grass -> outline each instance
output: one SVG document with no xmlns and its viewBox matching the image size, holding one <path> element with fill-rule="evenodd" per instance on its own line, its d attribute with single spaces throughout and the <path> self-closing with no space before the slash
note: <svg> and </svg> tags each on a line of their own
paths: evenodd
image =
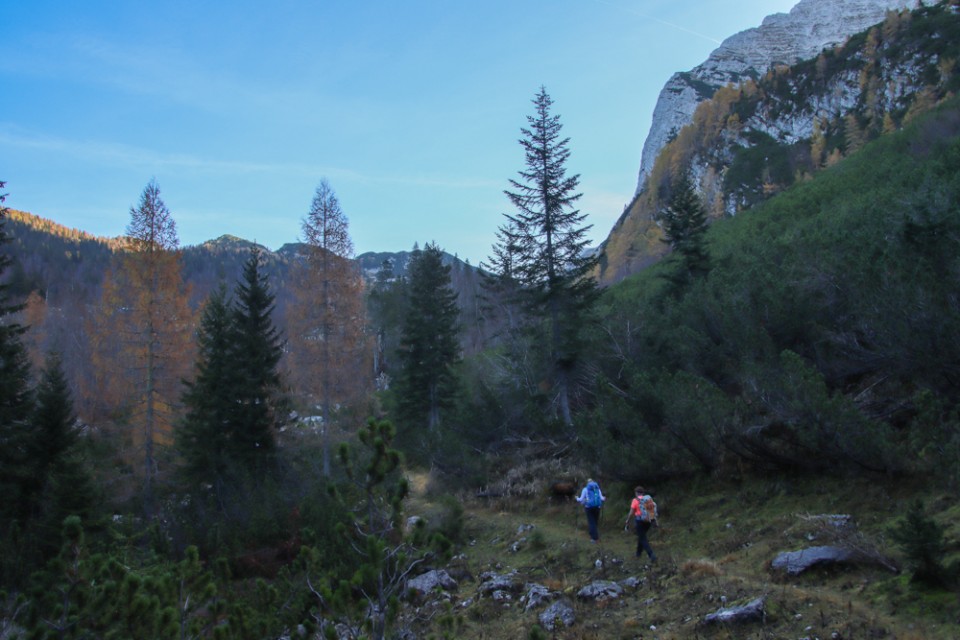
<svg viewBox="0 0 960 640">
<path fill-rule="evenodd" d="M 960 637 L 960 600 L 957 593 L 925 591 L 910 583 L 908 575 L 871 563 L 841 568 L 815 569 L 795 577 L 776 575 L 768 566 L 777 553 L 826 544 L 855 545 L 889 564 L 899 562 L 898 550 L 886 545 L 884 535 L 898 504 L 908 505 L 918 488 L 860 480 L 809 479 L 751 480 L 733 484 L 698 481 L 655 488 L 662 524 L 649 537 L 659 559 L 655 566 L 634 557 L 635 536 L 622 530 L 629 503 L 625 487 L 608 486 L 609 500 L 600 524 L 601 543 L 590 543 L 580 506 L 539 497 L 492 501 L 463 498 L 465 544 L 453 564 L 460 588 L 434 618 L 419 609 L 419 624 L 407 610 L 404 623 L 418 628 L 425 637 L 489 638 L 530 638 L 543 606 L 526 612 L 522 589 L 502 601 L 478 593 L 481 573 L 514 574 L 516 584 L 539 583 L 568 599 L 576 611 L 576 623 L 543 636 L 560 639 L 619 638 L 669 639 L 690 638 L 928 638 L 934 640 Z M 766 621 L 738 626 L 704 626 L 704 615 L 764 596 Z M 626 589 L 621 598 L 600 602 L 578 601 L 577 591 L 596 580 L 623 581 L 631 577 L 638 579 L 637 589 Z M 950 554 L 960 550 L 955 501 L 935 499 L 936 517 L 948 525 L 947 543 Z M 842 530 L 821 515 L 849 514 L 856 527 Z M 423 496 L 411 504 L 413 510 L 427 506 Z"/>
</svg>

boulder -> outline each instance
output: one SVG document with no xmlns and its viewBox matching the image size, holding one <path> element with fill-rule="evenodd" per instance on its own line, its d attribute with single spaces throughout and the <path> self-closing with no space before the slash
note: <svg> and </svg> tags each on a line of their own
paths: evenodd
<svg viewBox="0 0 960 640">
<path fill-rule="evenodd" d="M 525 598 L 526 602 L 525 610 L 529 610 L 538 607 L 555 598 L 557 593 L 552 592 L 545 586 L 538 584 L 529 584 L 525 586 L 526 592 Z"/>
<path fill-rule="evenodd" d="M 407 581 L 407 588 L 422 596 L 437 589 L 448 591 L 458 589 L 458 584 L 445 570 L 432 570 Z"/>
<path fill-rule="evenodd" d="M 561 624 L 565 627 L 570 627 L 575 623 L 576 619 L 575 613 L 570 603 L 565 600 L 560 600 L 554 603 L 539 615 L 539 621 L 541 626 L 548 631 L 552 631 Z"/>
<path fill-rule="evenodd" d="M 500 592 L 513 593 L 519 591 L 520 585 L 517 584 L 511 576 L 502 575 L 490 572 L 487 572 L 480 575 L 481 583 L 477 589 L 484 594 L 491 594 L 495 592 Z"/>
<path fill-rule="evenodd" d="M 742 606 L 726 608 L 722 608 L 715 612 L 704 617 L 704 623 L 710 624 L 715 623 L 737 623 L 757 621 L 762 621 L 765 615 L 764 606 L 764 597 L 759 597 Z"/>
<path fill-rule="evenodd" d="M 590 600 L 601 601 L 619 598 L 623 593 L 623 588 L 615 582 L 609 581 L 596 581 L 582 588 L 577 594 L 577 597 L 583 600 Z"/>
<path fill-rule="evenodd" d="M 851 563 L 856 560 L 856 554 L 848 548 L 833 546 L 816 546 L 801 550 L 781 553 L 770 563 L 773 569 L 785 571 L 788 575 L 798 575 L 814 566 L 824 564 L 838 564 Z"/>
</svg>

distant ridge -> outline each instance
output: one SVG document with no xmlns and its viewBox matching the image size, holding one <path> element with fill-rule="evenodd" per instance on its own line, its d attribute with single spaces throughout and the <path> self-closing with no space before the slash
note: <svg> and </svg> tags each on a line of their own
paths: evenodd
<svg viewBox="0 0 960 640">
<path fill-rule="evenodd" d="M 62 239 L 74 241 L 84 241 L 101 243 L 115 250 L 122 248 L 123 243 L 121 237 L 105 237 L 96 235 L 60 224 L 49 219 L 24 211 L 7 208 L 7 220 L 13 223 L 18 223 L 28 228 L 55 236 Z"/>
</svg>

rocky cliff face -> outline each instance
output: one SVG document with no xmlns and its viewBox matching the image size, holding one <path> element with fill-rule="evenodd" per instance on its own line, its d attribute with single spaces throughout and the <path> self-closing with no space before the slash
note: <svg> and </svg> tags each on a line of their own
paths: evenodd
<svg viewBox="0 0 960 640">
<path fill-rule="evenodd" d="M 745 32 L 728 40 L 708 61 L 689 74 L 677 74 L 673 92 L 666 88 L 657 109 L 670 115 L 656 121 L 645 151 L 640 189 L 601 247 L 599 277 L 602 283 L 612 283 L 658 261 L 669 250 L 657 221 L 679 173 L 689 171 L 711 216 L 717 219 L 750 208 L 855 152 L 869 141 L 895 129 L 960 91 L 960 4 L 927 2 L 923 8 L 912 11 L 887 9 L 905 2 L 859 0 L 843 4 L 842 11 L 852 6 L 878 6 L 879 20 L 854 33 L 846 34 L 836 47 L 823 24 L 843 22 L 850 30 L 868 19 L 866 9 L 852 18 L 826 0 L 804 0 L 789 14 L 768 18 L 761 29 Z M 769 35 L 775 24 L 781 36 L 760 41 L 762 29 Z M 762 75 L 755 75 L 761 57 L 769 67 Z M 791 65 L 782 62 L 787 54 L 804 58 Z"/>
<path fill-rule="evenodd" d="M 768 16 L 759 27 L 739 33 L 725 40 L 702 64 L 688 72 L 676 73 L 662 89 L 653 113 L 653 122 L 643 147 L 637 194 L 642 191 L 658 154 L 671 137 L 691 121 L 696 107 L 714 94 L 717 89 L 731 83 L 736 84 L 748 78 L 758 79 L 772 66 L 814 57 L 827 47 L 841 43 L 849 37 L 883 20 L 887 11 L 914 7 L 917 0 L 802 0 L 788 13 Z"/>
</svg>

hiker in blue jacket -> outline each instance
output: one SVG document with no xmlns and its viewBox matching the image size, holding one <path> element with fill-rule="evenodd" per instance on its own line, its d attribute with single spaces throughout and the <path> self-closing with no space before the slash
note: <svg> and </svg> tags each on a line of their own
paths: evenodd
<svg viewBox="0 0 960 640">
<path fill-rule="evenodd" d="M 599 539 L 598 525 L 601 509 L 605 500 L 598 483 L 592 479 L 588 479 L 586 485 L 581 492 L 580 496 L 576 498 L 578 502 L 584 505 L 589 532 L 592 543 L 596 543 Z"/>
</svg>

